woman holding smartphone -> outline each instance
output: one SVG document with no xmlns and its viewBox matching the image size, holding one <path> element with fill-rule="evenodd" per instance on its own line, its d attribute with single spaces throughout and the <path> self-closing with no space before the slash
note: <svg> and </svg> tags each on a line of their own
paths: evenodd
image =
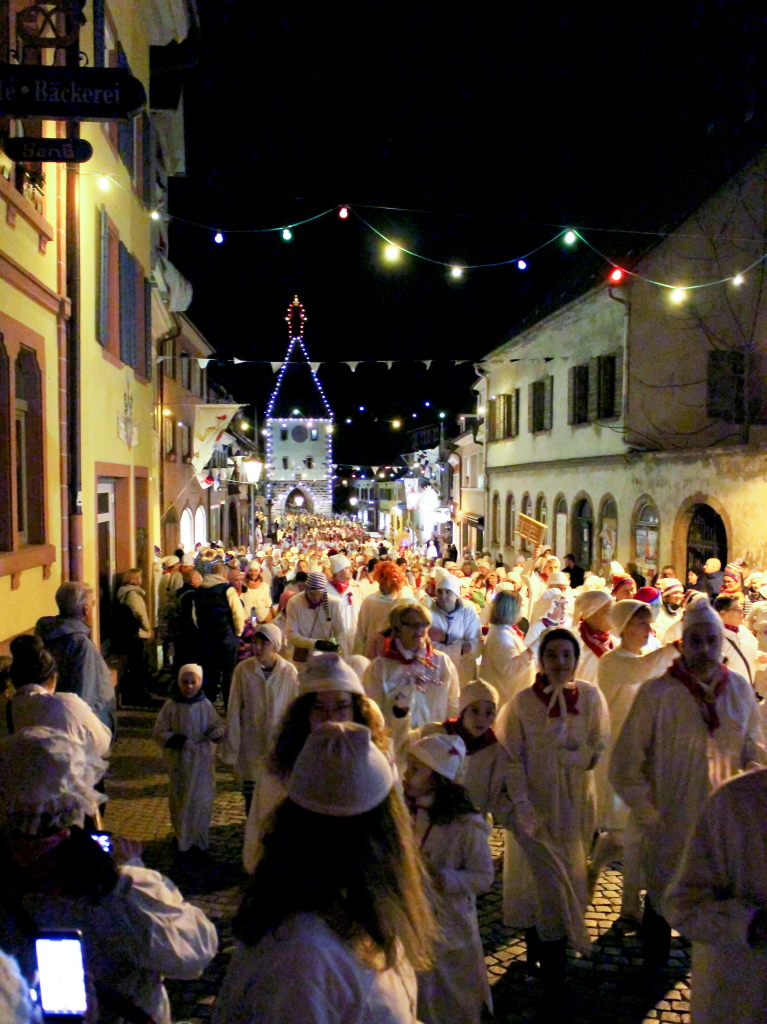
<svg viewBox="0 0 767 1024">
<path fill-rule="evenodd" d="M 81 747 L 65 734 L 45 727 L 30 727 L 0 742 L 0 931 L 0 947 L 17 957 L 28 980 L 34 973 L 32 938 L 39 929 L 76 929 L 82 933 L 87 981 L 95 990 L 100 1006 L 124 1017 L 126 1005 L 145 1014 L 158 1024 L 170 1024 L 170 1009 L 162 978 L 194 979 L 200 975 L 217 951 L 216 929 L 200 910 L 186 902 L 172 882 L 140 863 L 140 845 L 114 837 L 111 857 L 82 827 L 86 816 L 93 816 L 101 797 L 92 787 L 93 769 Z"/>
</svg>

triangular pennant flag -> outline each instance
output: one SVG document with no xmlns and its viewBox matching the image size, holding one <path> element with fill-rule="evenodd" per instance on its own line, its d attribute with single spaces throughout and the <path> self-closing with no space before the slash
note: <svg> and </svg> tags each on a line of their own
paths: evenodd
<svg viewBox="0 0 767 1024">
<path fill-rule="evenodd" d="M 278 362 L 273 361 L 270 362 L 271 368 L 273 373 L 277 373 L 284 363 Z"/>
<path fill-rule="evenodd" d="M 371 466 L 373 473 L 377 473 L 380 467 L 378 466 Z"/>
<path fill-rule="evenodd" d="M 424 364 L 427 370 L 428 371 L 430 367 L 433 360 L 421 360 Z"/>
<path fill-rule="evenodd" d="M 310 362 L 309 364 L 311 369 L 314 374 L 316 374 L 320 366 L 322 365 L 321 362 Z"/>
<path fill-rule="evenodd" d="M 358 366 L 360 361 L 347 361 L 347 364 L 353 372 L 355 372 L 357 367 Z"/>
<path fill-rule="evenodd" d="M 387 360 L 386 363 L 387 369 L 389 369 L 390 370 L 392 366 L 394 361 L 392 360 Z"/>
<path fill-rule="evenodd" d="M 460 365 L 464 363 L 468 362 L 468 360 L 454 360 L 454 364 L 456 365 Z"/>
<path fill-rule="evenodd" d="M 198 366 L 199 364 L 200 369 L 206 369 L 211 360 L 210 358 L 197 358 Z"/>
<path fill-rule="evenodd" d="M 232 361 L 235 365 L 240 364 L 247 362 L 248 361 L 235 357 L 233 357 Z"/>
</svg>

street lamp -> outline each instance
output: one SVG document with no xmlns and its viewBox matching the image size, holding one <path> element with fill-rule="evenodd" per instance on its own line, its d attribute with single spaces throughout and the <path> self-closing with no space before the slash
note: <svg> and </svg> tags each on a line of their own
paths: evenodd
<svg viewBox="0 0 767 1024">
<path fill-rule="evenodd" d="M 249 500 L 250 540 L 252 547 L 255 548 L 255 491 L 265 464 L 254 457 L 247 459 L 243 459 L 241 463 L 241 468 L 245 478 L 245 482 L 249 485 L 255 485 L 252 487 L 248 487 Z"/>
</svg>

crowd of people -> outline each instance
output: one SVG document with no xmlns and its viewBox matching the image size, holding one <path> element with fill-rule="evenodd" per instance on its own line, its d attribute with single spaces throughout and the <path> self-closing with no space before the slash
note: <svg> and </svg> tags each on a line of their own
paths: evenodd
<svg viewBox="0 0 767 1024">
<path fill-rule="evenodd" d="M 528 969 L 555 1010 L 564 995 L 569 955 L 588 956 L 591 944 L 584 916 L 603 867 L 621 861 L 624 893 L 616 929 L 639 934 L 647 972 L 667 966 L 674 927 L 693 945 L 692 1011 L 694 1024 L 730 1023 L 763 1024 L 767 1017 L 767 701 L 767 578 L 736 559 L 723 569 L 714 559 L 683 583 L 670 565 L 651 580 L 614 562 L 602 577 L 539 547 L 510 566 L 486 554 L 397 551 L 344 521 L 315 519 L 296 532 L 260 539 L 254 550 L 202 546 L 158 559 L 150 602 L 139 570 L 126 572 L 117 593 L 110 652 L 118 659 L 120 703 L 157 709 L 153 735 L 168 765 L 170 815 L 179 863 L 208 864 L 216 759 L 230 766 L 245 801 L 243 867 L 249 877 L 234 925 L 237 944 L 215 1007 L 215 1024 L 328 1024 L 332 1022 L 476 1024 L 492 1010 L 475 900 L 494 883 L 489 830 L 503 829 L 503 919 L 524 934 Z M 0 896 L 0 993 L 10 1021 L 32 1020 L 33 938 L 43 928 L 79 928 L 84 935 L 91 1019 L 170 1022 L 163 978 L 197 978 L 218 950 L 215 928 L 167 878 L 143 866 L 139 845 L 115 836 L 110 854 L 91 838 L 109 817 L 104 784 L 117 718 L 113 675 L 90 636 L 91 588 L 72 581 L 57 590 L 58 616 L 40 619 L 34 635 L 17 636 L 2 672 L 8 736 L 0 742 L 0 856 L 5 884 Z M 159 697 L 158 655 L 170 689 Z"/>
</svg>

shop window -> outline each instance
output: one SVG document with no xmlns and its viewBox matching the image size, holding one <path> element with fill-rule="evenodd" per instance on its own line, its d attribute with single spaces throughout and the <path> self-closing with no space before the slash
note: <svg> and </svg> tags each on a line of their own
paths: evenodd
<svg viewBox="0 0 767 1024">
<path fill-rule="evenodd" d="M 507 548 L 511 547 L 513 542 L 515 504 L 513 494 L 507 493 L 505 501 L 505 520 L 504 543 Z"/>
<path fill-rule="evenodd" d="M 22 545 L 37 545 L 45 543 L 44 518 L 44 490 L 41 374 L 34 350 L 22 346 L 16 359 L 15 368 L 15 440 L 13 452 L 15 459 L 16 507 L 16 528 L 18 543 Z"/>
<path fill-rule="evenodd" d="M 553 419 L 553 376 L 549 375 L 531 383 L 528 387 L 528 428 L 530 433 L 538 433 L 552 429 Z"/>
<path fill-rule="evenodd" d="M 641 505 L 636 515 L 634 529 L 634 559 L 643 575 L 650 577 L 657 572 L 658 566 L 659 514 L 657 508 L 651 500 L 644 500 Z"/>
</svg>

